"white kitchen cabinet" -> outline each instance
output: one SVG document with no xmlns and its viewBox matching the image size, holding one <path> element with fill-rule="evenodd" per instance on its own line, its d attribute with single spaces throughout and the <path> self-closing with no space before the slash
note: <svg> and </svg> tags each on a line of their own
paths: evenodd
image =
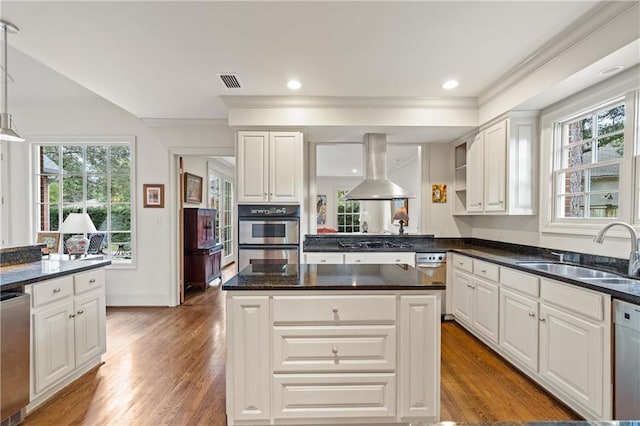
<svg viewBox="0 0 640 426">
<path fill-rule="evenodd" d="M 439 415 L 440 305 L 437 297 L 417 291 L 396 292 L 332 291 L 256 291 L 247 296 L 244 291 L 227 293 L 227 349 L 227 419 L 229 425 L 268 424 L 309 424 L 345 422 L 390 424 L 417 420 L 436 421 Z"/>
<path fill-rule="evenodd" d="M 536 213 L 536 171 L 534 167 L 536 156 L 536 136 L 537 116 L 527 112 L 511 112 L 492 121 L 481 127 L 478 134 L 467 149 L 466 175 L 467 179 L 466 197 L 467 203 L 467 214 L 493 214 L 530 215 Z"/>
<path fill-rule="evenodd" d="M 302 196 L 302 182 L 303 178 L 302 165 L 302 136 L 300 132 L 281 132 L 243 131 L 237 133 L 237 203 L 300 203 Z"/>
<path fill-rule="evenodd" d="M 467 175 L 468 171 L 467 166 L 468 151 L 473 140 L 473 136 L 467 135 L 453 143 L 454 171 L 454 186 L 453 184 L 454 196 L 452 206 L 452 213 L 455 215 L 465 215 L 467 212 L 468 192 L 467 183 Z"/>
<path fill-rule="evenodd" d="M 498 285 L 487 280 L 474 276 L 471 287 L 473 304 L 472 315 L 472 326 L 479 332 L 483 334 L 494 343 L 498 343 L 499 327 L 499 300 Z"/>
<path fill-rule="evenodd" d="M 63 387 L 99 363 L 106 349 L 105 270 L 100 268 L 26 286 L 26 292 L 31 293 L 33 303 L 31 311 L 32 318 L 31 363 L 31 400 L 27 410 L 33 409 Z"/>
<path fill-rule="evenodd" d="M 415 267 L 415 252 L 344 252 L 340 253 L 334 252 L 310 252 L 305 254 L 305 263 L 310 264 L 406 264 Z"/>
<path fill-rule="evenodd" d="M 538 301 L 505 288 L 500 288 L 500 347 L 507 353 L 527 367 L 534 371 L 538 372 L 538 343 L 539 339 L 538 326 Z"/>
<path fill-rule="evenodd" d="M 452 288 L 453 292 L 453 312 L 456 319 L 467 323 L 471 325 L 472 320 L 473 300 L 472 277 L 471 275 L 456 268 L 453 272 Z"/>
<path fill-rule="evenodd" d="M 256 421 L 269 419 L 271 415 L 270 384 L 270 360 L 269 351 L 270 329 L 269 298 L 265 296 L 237 296 L 227 299 L 227 314 L 231 319 L 227 324 L 227 343 L 228 351 L 234 356 L 227 358 L 227 414 L 229 418 L 241 421 Z"/>
</svg>

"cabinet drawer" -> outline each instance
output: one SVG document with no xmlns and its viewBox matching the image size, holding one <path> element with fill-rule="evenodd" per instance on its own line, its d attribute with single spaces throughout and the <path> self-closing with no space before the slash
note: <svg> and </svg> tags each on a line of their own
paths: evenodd
<svg viewBox="0 0 640 426">
<path fill-rule="evenodd" d="M 75 294 L 78 294 L 99 288 L 105 285 L 105 273 L 104 269 L 98 269 L 76 274 L 74 277 Z"/>
<path fill-rule="evenodd" d="M 513 289 L 534 297 L 539 297 L 539 278 L 535 276 L 506 268 L 500 268 L 500 283 L 506 287 Z"/>
<path fill-rule="evenodd" d="M 541 283 L 541 298 L 550 303 L 567 309 L 574 312 L 599 321 L 604 321 L 604 295 L 577 288 L 577 287 L 548 280 L 542 278 Z"/>
<path fill-rule="evenodd" d="M 395 371 L 396 330 L 394 325 L 369 327 L 365 326 L 293 327 L 273 327 L 273 349 L 274 371 L 314 371 L 318 372 L 357 371 Z"/>
<path fill-rule="evenodd" d="M 369 252 L 364 253 L 344 253 L 344 263 L 349 264 L 408 264 L 413 266 L 415 265 L 415 253 L 411 252 L 379 252 L 375 253 Z"/>
<path fill-rule="evenodd" d="M 499 282 L 499 267 L 495 264 L 473 259 L 473 273 L 478 276 L 486 278 L 495 282 Z"/>
<path fill-rule="evenodd" d="M 55 301 L 70 297 L 73 295 L 73 279 L 71 275 L 46 281 L 41 283 L 37 283 L 33 285 L 33 306 L 36 307 Z"/>
<path fill-rule="evenodd" d="M 454 267 L 465 271 L 472 272 L 473 272 L 473 260 L 470 258 L 457 254 L 453 254 L 453 263 Z"/>
<path fill-rule="evenodd" d="M 274 388 L 273 397 L 273 418 L 319 418 L 326 419 L 363 417 L 362 418 L 395 416 L 396 406 L 395 373 L 367 373 L 365 374 L 306 374 L 302 375 L 286 374 L 274 374 L 273 379 Z"/>
<path fill-rule="evenodd" d="M 277 296 L 273 297 L 273 323 L 311 323 L 319 325 L 323 323 L 339 324 L 351 322 L 368 323 L 394 323 L 396 318 L 396 297 L 389 295 L 382 295 L 360 296 L 355 295 L 351 296 Z"/>
<path fill-rule="evenodd" d="M 307 264 L 343 264 L 343 253 L 305 253 L 305 260 Z"/>
</svg>

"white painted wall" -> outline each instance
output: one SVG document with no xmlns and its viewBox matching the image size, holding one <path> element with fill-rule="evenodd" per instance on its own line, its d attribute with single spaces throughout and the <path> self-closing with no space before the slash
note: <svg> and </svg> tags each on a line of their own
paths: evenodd
<svg viewBox="0 0 640 426">
<path fill-rule="evenodd" d="M 155 305 L 165 306 L 175 304 L 176 285 L 174 269 L 177 255 L 173 246 L 175 242 L 172 210 L 177 204 L 170 163 L 173 159 L 171 153 L 180 150 L 196 153 L 203 151 L 212 152 L 212 147 L 222 149 L 227 154 L 233 151 L 233 131 L 227 126 L 219 123 L 183 126 L 178 124 L 151 129 L 143 122 L 125 111 L 102 99 L 96 98 L 68 100 L 57 99 L 55 103 L 12 107 L 12 113 L 20 119 L 20 132 L 28 141 L 37 140 L 37 136 L 135 136 L 136 140 L 136 240 L 137 259 L 132 267 L 109 267 L 106 284 L 107 305 Z M 33 222 L 31 184 L 31 143 L 9 145 L 7 150 L 8 160 L 7 164 L 9 180 L 5 195 L 8 207 L 7 217 L 9 232 L 6 245 L 20 245 L 33 243 Z M 165 209 L 142 209 L 142 183 L 165 183 Z M 206 177 L 206 167 L 200 174 Z"/>
</svg>

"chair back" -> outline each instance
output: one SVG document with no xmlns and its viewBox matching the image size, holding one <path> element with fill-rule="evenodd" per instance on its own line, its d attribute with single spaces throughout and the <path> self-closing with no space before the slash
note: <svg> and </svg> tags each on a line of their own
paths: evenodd
<svg viewBox="0 0 640 426">
<path fill-rule="evenodd" d="M 86 254 L 97 254 L 101 253 L 103 243 L 105 239 L 106 235 L 105 233 L 93 233 L 89 235 L 89 246 Z"/>
</svg>

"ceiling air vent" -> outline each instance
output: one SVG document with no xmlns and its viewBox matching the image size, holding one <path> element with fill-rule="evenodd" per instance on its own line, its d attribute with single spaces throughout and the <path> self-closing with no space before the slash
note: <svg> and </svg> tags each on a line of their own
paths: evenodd
<svg viewBox="0 0 640 426">
<path fill-rule="evenodd" d="M 241 86 L 236 74 L 232 74 L 227 73 L 223 74 L 217 74 L 227 89 L 237 89 L 241 88 Z"/>
</svg>

